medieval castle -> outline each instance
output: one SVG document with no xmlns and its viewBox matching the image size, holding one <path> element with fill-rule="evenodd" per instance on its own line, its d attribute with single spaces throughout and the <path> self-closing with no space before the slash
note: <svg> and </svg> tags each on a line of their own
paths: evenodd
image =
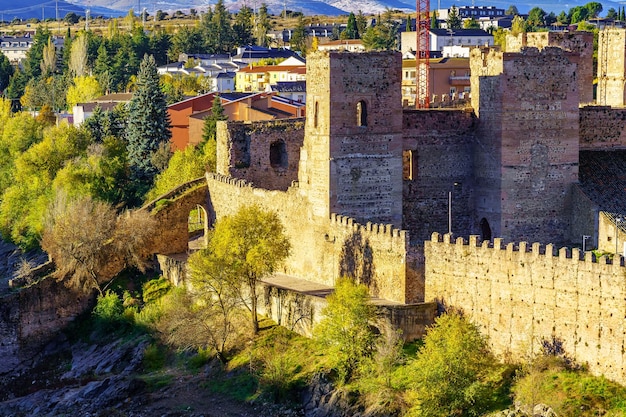
<svg viewBox="0 0 626 417">
<path fill-rule="evenodd" d="M 341 275 L 349 275 L 368 285 L 373 296 L 386 301 L 394 320 L 410 337 L 419 333 L 433 316 L 435 302 L 460 308 L 487 333 L 496 352 L 519 358 L 537 350 L 542 339 L 560 337 L 567 352 L 594 371 L 626 384 L 626 273 L 621 256 L 599 258 L 575 248 L 582 244 L 609 252 L 621 252 L 618 240 L 626 241 L 626 231 L 620 221 L 626 199 L 626 52 L 626 32 L 613 29 L 600 34 L 597 103 L 593 101 L 593 37 L 587 33 L 535 33 L 507 39 L 507 52 L 476 48 L 471 53 L 472 108 L 460 110 L 408 110 L 401 107 L 401 58 L 399 53 L 317 52 L 307 57 L 307 119 L 253 123 L 221 122 L 218 127 L 218 173 L 207 174 L 209 222 L 235 212 L 241 205 L 254 203 L 279 213 L 294 248 L 281 273 L 331 287 Z M 274 312 L 278 302 L 267 302 L 268 311 L 287 322 L 294 319 L 296 313 Z"/>
</svg>

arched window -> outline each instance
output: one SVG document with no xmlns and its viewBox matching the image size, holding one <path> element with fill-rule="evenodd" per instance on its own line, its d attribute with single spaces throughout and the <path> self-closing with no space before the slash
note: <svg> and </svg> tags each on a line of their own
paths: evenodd
<svg viewBox="0 0 626 417">
<path fill-rule="evenodd" d="M 482 240 L 485 241 L 490 241 L 492 238 L 492 234 L 490 226 L 486 218 L 482 218 L 480 221 L 481 235 Z"/>
<path fill-rule="evenodd" d="M 281 140 L 276 142 L 275 142 L 270 145 L 270 165 L 274 168 L 288 168 L 288 157 L 285 142 Z"/>
<path fill-rule="evenodd" d="M 357 103 L 356 110 L 357 122 L 357 126 L 367 126 L 367 106 L 366 101 L 362 100 Z"/>
</svg>

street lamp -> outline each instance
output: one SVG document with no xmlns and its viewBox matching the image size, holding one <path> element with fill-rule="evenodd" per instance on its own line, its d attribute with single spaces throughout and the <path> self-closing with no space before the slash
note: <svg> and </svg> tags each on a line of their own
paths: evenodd
<svg viewBox="0 0 626 417">
<path fill-rule="evenodd" d="M 461 184 L 457 182 L 453 182 L 453 187 L 448 193 L 448 234 L 452 236 L 452 192 L 454 188 L 455 187 Z"/>
<path fill-rule="evenodd" d="M 582 248 L 583 254 L 586 250 L 586 240 L 592 236 L 588 235 L 583 235 L 582 238 Z"/>
<path fill-rule="evenodd" d="M 620 223 L 624 220 L 620 217 L 616 217 L 615 222 L 615 246 L 615 255 L 617 256 L 619 252 L 618 250 L 619 248 L 618 244 L 619 238 L 619 223 Z"/>
</svg>

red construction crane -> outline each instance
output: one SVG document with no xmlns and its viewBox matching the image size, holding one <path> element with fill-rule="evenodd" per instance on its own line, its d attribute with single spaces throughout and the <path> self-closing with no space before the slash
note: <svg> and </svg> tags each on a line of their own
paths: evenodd
<svg viewBox="0 0 626 417">
<path fill-rule="evenodd" d="M 417 46 L 416 51 L 416 108 L 429 108 L 430 96 L 429 80 L 430 68 L 430 0 L 417 0 L 416 29 Z"/>
</svg>

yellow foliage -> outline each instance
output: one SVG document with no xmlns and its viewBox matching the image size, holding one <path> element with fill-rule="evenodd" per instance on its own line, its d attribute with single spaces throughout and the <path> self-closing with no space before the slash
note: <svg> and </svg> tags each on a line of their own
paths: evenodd
<svg viewBox="0 0 626 417">
<path fill-rule="evenodd" d="M 66 96 L 67 105 L 71 113 L 73 107 L 78 103 L 91 101 L 101 95 L 102 93 L 100 86 L 97 80 L 94 76 L 83 76 L 79 77 L 75 77 L 73 85 L 68 88 Z"/>
</svg>

